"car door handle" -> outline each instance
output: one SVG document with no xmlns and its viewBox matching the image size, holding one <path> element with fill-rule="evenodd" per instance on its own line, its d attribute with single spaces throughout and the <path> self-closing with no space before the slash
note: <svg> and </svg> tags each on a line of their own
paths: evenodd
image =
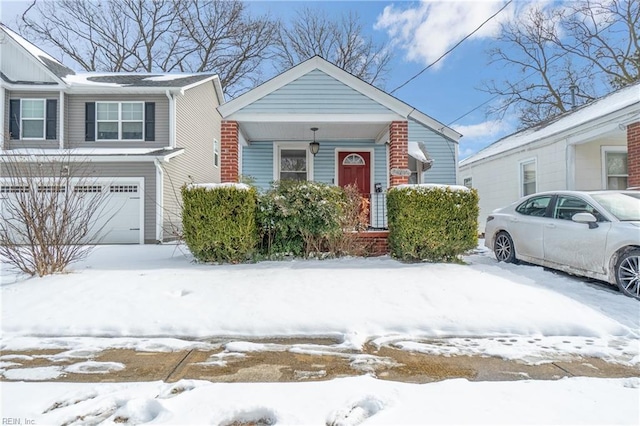
<svg viewBox="0 0 640 426">
<path fill-rule="evenodd" d="M 518 219 L 516 218 L 510 218 L 510 221 L 513 222 L 518 222 Z"/>
<path fill-rule="evenodd" d="M 548 228 L 552 228 L 550 229 L 556 228 L 556 225 L 554 224 L 547 224 L 546 227 Z"/>
</svg>

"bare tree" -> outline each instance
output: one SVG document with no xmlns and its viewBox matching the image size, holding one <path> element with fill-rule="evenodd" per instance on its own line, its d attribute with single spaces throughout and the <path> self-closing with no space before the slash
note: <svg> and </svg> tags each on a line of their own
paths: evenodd
<svg viewBox="0 0 640 426">
<path fill-rule="evenodd" d="M 638 54 L 640 2 L 629 0 L 584 0 L 562 4 L 562 8 L 527 4 L 518 16 L 502 24 L 497 46 L 489 51 L 492 64 L 508 68 L 512 77 L 504 81 L 486 81 L 481 89 L 499 97 L 499 102 L 489 108 L 488 113 L 502 115 L 509 111 L 515 111 L 523 127 L 534 125 L 569 110 L 573 107 L 590 101 L 612 90 L 640 80 L 640 64 Z"/>
<path fill-rule="evenodd" d="M 289 24 L 281 24 L 275 43 L 275 57 L 279 71 L 287 69 L 313 56 L 318 55 L 362 79 L 374 85 L 382 85 L 388 71 L 389 63 L 392 57 L 391 52 L 386 46 L 375 43 L 372 38 L 365 35 L 359 17 L 355 12 L 345 15 L 338 21 L 334 21 L 328 18 L 326 14 L 309 8 L 304 8 L 298 12 Z"/>
<path fill-rule="evenodd" d="M 4 262 L 28 274 L 41 276 L 62 272 L 72 263 L 86 257 L 100 238 L 105 224 L 116 212 L 106 209 L 109 192 L 88 175 L 88 163 L 69 162 L 69 158 L 57 159 L 42 157 L 36 158 L 6 155 L 0 161 L 0 169 L 4 172 L 0 187 L 0 256 Z"/>
<path fill-rule="evenodd" d="M 22 17 L 21 31 L 32 41 L 52 44 L 86 71 L 206 72 L 210 71 L 218 74 L 225 89 L 231 94 L 253 85 L 259 77 L 259 62 L 269 56 L 268 48 L 277 26 L 267 17 L 251 17 L 240 0 L 76 0 L 34 1 Z"/>
</svg>

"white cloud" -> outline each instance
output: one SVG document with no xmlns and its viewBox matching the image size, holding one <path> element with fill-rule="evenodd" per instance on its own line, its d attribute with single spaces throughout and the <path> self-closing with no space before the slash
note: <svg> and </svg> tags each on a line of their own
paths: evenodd
<svg viewBox="0 0 640 426">
<path fill-rule="evenodd" d="M 466 125 L 462 125 L 452 126 L 455 130 L 464 135 L 464 137 L 469 139 L 476 138 L 484 138 L 493 136 L 509 131 L 512 127 L 507 120 L 489 120 L 481 123 Z"/>
<path fill-rule="evenodd" d="M 500 120 L 488 120 L 480 123 L 465 125 L 457 125 L 451 126 L 457 131 L 463 134 L 463 138 L 460 141 L 459 154 L 459 158 L 463 159 L 477 152 L 488 145 L 515 131 L 513 120 L 505 118 Z"/>
<path fill-rule="evenodd" d="M 419 4 L 403 8 L 397 8 L 393 5 L 387 6 L 379 17 L 375 25 L 375 29 L 386 30 L 393 43 L 406 50 L 407 60 L 429 64 L 437 59 L 459 41 L 470 33 L 504 5 L 505 1 L 460 1 L 422 0 Z M 499 30 L 500 22 L 512 15 L 515 8 L 513 2 L 509 7 L 486 24 L 470 38 L 476 39 L 496 36 Z M 441 62 L 434 66 L 440 66 Z"/>
</svg>

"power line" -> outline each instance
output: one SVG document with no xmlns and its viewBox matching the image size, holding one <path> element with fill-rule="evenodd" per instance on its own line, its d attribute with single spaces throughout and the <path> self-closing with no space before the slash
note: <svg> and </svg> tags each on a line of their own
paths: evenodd
<svg viewBox="0 0 640 426">
<path fill-rule="evenodd" d="M 405 82 L 390 92 L 392 94 L 412 81 L 434 65 L 455 49 L 467 39 L 478 31 L 487 23 L 504 10 L 508 5 L 512 3 L 512 0 L 509 0 L 502 8 L 492 15 L 473 31 L 467 35 L 463 38 L 451 48 L 443 54 L 437 59 Z"/>
</svg>

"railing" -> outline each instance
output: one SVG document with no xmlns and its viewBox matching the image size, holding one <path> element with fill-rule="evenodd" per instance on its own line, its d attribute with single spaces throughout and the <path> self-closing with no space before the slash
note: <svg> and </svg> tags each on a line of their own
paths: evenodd
<svg viewBox="0 0 640 426">
<path fill-rule="evenodd" d="M 368 198 L 369 203 L 370 219 L 369 230 L 387 230 L 387 215 L 386 192 L 375 192 L 370 194 L 366 194 L 364 198 Z"/>
</svg>

